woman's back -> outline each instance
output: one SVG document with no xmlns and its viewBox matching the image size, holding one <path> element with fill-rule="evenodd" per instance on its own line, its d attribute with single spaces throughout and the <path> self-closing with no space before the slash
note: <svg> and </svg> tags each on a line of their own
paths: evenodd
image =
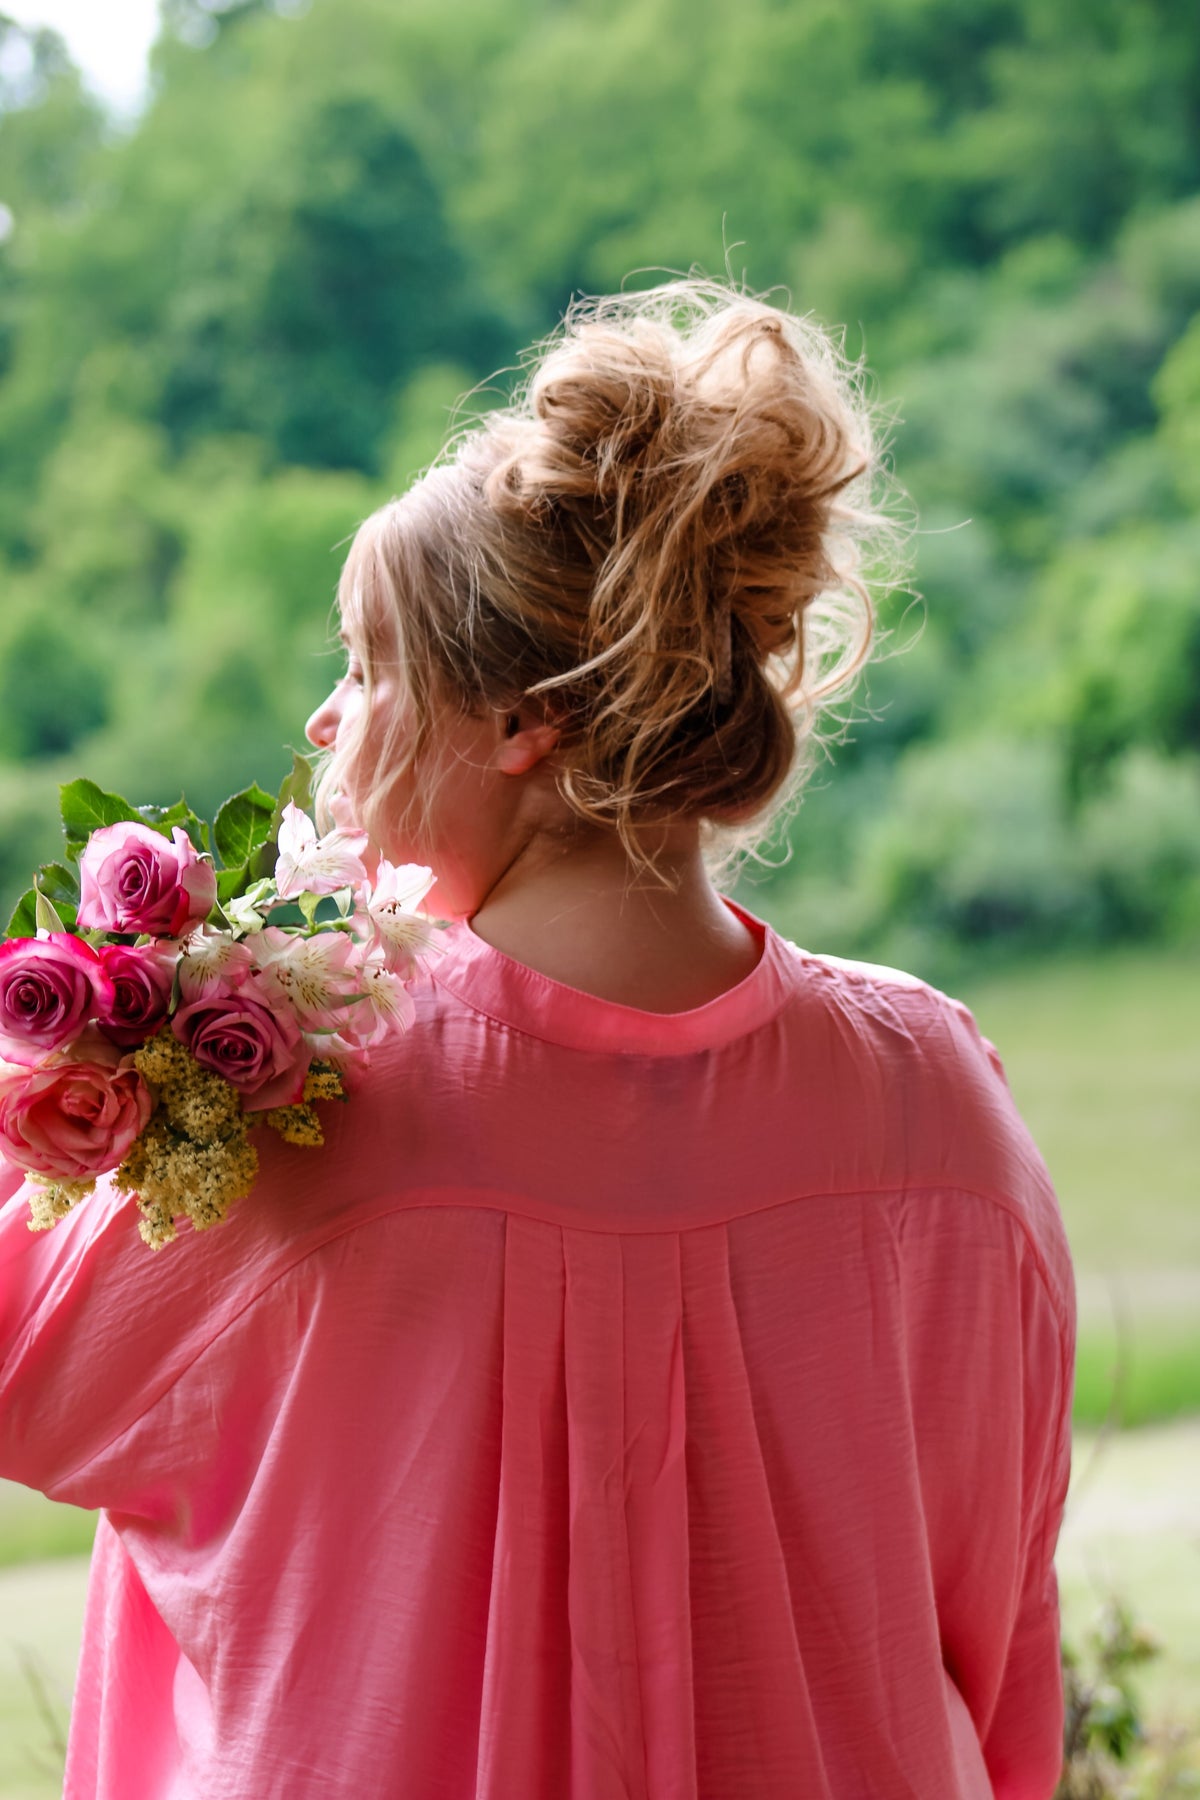
<svg viewBox="0 0 1200 1800">
<path fill-rule="evenodd" d="M 1074 1318 L 1070 1262 L 1055 1199 L 994 1058 L 963 1008 L 907 976 L 803 954 L 751 919 L 764 951 L 751 976 L 690 1014 L 640 1013 L 555 984 L 457 925 L 417 997 L 417 1025 L 363 1080 L 320 1153 L 271 1149 L 257 1190 L 220 1230 L 182 1237 L 149 1271 L 129 1206 L 113 1196 L 31 1239 L 20 1200 L 0 1218 L 1 1472 L 83 1505 L 103 1506 L 72 1730 L 69 1800 L 356 1795 L 548 1800 L 1048 1796 L 1061 1760 L 1061 1695 L 1053 1551 L 1067 1483 Z"/>
</svg>

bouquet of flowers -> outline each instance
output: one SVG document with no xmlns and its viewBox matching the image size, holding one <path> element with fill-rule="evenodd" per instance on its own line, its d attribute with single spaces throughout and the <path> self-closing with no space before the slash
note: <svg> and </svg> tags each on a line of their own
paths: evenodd
<svg viewBox="0 0 1200 1800">
<path fill-rule="evenodd" d="M 0 949 L 0 1156 L 26 1173 L 31 1184 L 31 1230 L 49 1228 L 108 1174 L 118 1189 L 137 1198 L 140 1236 L 155 1250 L 173 1240 L 181 1214 L 200 1230 L 224 1219 L 231 1203 L 251 1191 L 258 1167 L 251 1129 L 266 1124 L 292 1144 L 317 1147 L 324 1139 L 314 1102 L 345 1098 L 344 1072 L 390 1034 L 407 1028 L 414 1011 L 407 985 L 434 944 L 435 926 L 415 910 L 433 883 L 430 869 L 380 862 L 372 882 L 361 859 L 368 840 L 343 817 L 321 838 L 310 816 L 312 765 L 298 755 L 277 798 L 254 785 L 225 802 L 209 828 L 182 800 L 170 808 L 137 807 L 83 779 L 61 789 L 66 862 L 45 865 L 17 906 Z"/>
</svg>

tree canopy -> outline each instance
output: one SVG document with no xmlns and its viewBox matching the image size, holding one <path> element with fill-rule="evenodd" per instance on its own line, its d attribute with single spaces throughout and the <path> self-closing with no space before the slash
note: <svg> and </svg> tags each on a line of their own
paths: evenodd
<svg viewBox="0 0 1200 1800">
<path fill-rule="evenodd" d="M 451 11 L 428 0 L 164 0 L 148 107 L 122 131 L 92 101 L 55 34 L 0 22 L 0 884 L 13 897 L 54 840 L 54 784 L 80 772 L 157 801 L 186 788 L 202 811 L 254 776 L 271 785 L 329 677 L 329 610 L 346 535 L 434 454 L 456 398 L 553 326 L 571 295 L 659 279 L 663 270 L 728 270 L 844 331 L 898 416 L 891 456 L 919 514 L 914 605 L 886 618 L 893 653 L 873 667 L 837 772 L 819 775 L 789 830 L 792 858 L 755 896 L 811 945 L 932 968 L 944 954 L 1158 931 L 1194 932 L 1200 920 L 1200 592 L 1195 515 L 1200 492 L 1200 49 L 1192 0 L 742 0 L 466 0 Z"/>
</svg>

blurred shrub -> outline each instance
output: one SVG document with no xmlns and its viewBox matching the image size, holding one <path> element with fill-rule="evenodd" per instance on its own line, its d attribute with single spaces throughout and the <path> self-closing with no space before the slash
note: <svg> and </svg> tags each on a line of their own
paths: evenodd
<svg viewBox="0 0 1200 1800">
<path fill-rule="evenodd" d="M 105 721 L 108 713 L 108 683 L 105 671 L 79 630 L 39 610 L 28 612 L 0 643 L 0 757 L 13 761 L 43 759 L 64 753 Z"/>
<path fill-rule="evenodd" d="M 867 825 L 860 849 L 859 873 L 869 913 L 880 932 L 897 917 L 918 921 L 926 930 L 973 942 L 1002 937 L 1027 949 L 1043 946 L 1065 936 L 1094 935 L 1099 922 L 1095 902 L 1077 854 L 1063 800 L 1061 755 L 1051 742 L 987 737 L 914 746 L 903 758 L 886 812 Z"/>
<path fill-rule="evenodd" d="M 1177 931 L 1200 928 L 1200 757 L 1189 755 L 1172 759 L 1140 746 L 1124 754 L 1110 770 L 1107 786 L 1089 800 L 1080 813 L 1078 832 L 1081 871 L 1099 906 L 1103 934 L 1113 937 L 1151 933 L 1160 927 Z"/>
<path fill-rule="evenodd" d="M 1086 1638 L 1082 1651 L 1065 1642 L 1062 1651 L 1064 1698 L 1064 1765 L 1053 1800 L 1184 1800 L 1200 1791 L 1200 1738 L 1193 1727 L 1147 1728 L 1136 1686 L 1135 1670 L 1161 1653 L 1160 1641 L 1116 1599 L 1107 1602 Z"/>
<path fill-rule="evenodd" d="M 1194 506 L 1200 502 L 1200 313 L 1198 309 L 1187 329 L 1165 358 L 1155 380 L 1154 389 L 1163 416 L 1162 435 L 1179 495 L 1185 505 Z"/>
</svg>

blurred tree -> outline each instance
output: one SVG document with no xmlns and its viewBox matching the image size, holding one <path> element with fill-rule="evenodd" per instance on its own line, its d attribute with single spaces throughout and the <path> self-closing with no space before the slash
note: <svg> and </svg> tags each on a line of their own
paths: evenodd
<svg viewBox="0 0 1200 1800">
<path fill-rule="evenodd" d="M 1200 587 L 1195 576 L 1200 552 L 1200 526 L 1191 520 L 1172 529 L 1136 523 L 1111 536 L 1067 548 L 1048 569 L 1038 587 L 1038 603 L 1031 624 L 1032 642 L 1042 650 L 1041 717 L 1063 735 L 1069 796 L 1075 803 L 1104 784 L 1110 762 L 1129 746 L 1141 745 L 1171 754 L 1200 748 Z"/>
<path fill-rule="evenodd" d="M 900 416 L 893 455 L 922 516 L 915 579 L 929 615 L 915 644 L 869 671 L 835 775 L 822 768 L 790 831 L 795 853 L 772 888 L 848 952 L 919 958 L 948 943 L 1043 942 L 1077 926 L 1112 934 L 1188 917 L 1196 879 L 1170 819 L 1191 820 L 1200 664 L 1194 511 L 1200 492 L 1200 41 L 1190 0 L 869 0 L 848 9 L 831 0 L 614 0 L 404 0 L 166 0 L 148 110 L 131 132 L 109 129 L 55 38 L 0 22 L 0 675 L 14 703 L 0 769 L 0 858 L 38 836 L 28 797 L 83 769 L 114 786 L 186 783 L 200 804 L 255 775 L 272 782 L 328 676 L 326 626 L 342 548 L 358 519 L 425 467 L 454 421 L 454 401 L 546 328 L 573 291 L 649 282 L 665 267 L 731 268 L 839 327 Z M 467 419 L 504 395 L 511 370 L 464 402 Z M 919 620 L 885 618 L 908 643 Z M 1140 884 L 1119 844 L 1137 842 Z"/>
<path fill-rule="evenodd" d="M 0 549 L 22 557 L 30 547 L 23 525 L 41 461 L 61 424 L 63 384 L 43 365 L 25 373 L 25 351 L 38 332 L 39 262 L 52 235 L 71 228 L 95 171 L 103 139 L 103 114 L 85 90 L 60 38 L 49 30 L 25 30 L 0 11 Z"/>
<path fill-rule="evenodd" d="M 190 241 L 163 323 L 161 415 L 177 445 L 209 432 L 251 430 L 269 441 L 281 461 L 328 467 L 375 468 L 396 392 L 423 363 L 437 356 L 471 360 L 501 349 L 495 317 L 473 299 L 445 221 L 439 196 L 412 140 L 370 99 L 338 99 L 298 121 L 294 142 L 253 190 L 210 212 Z"/>
<path fill-rule="evenodd" d="M 12 230 L 25 223 L 28 211 L 69 209 L 78 203 L 103 137 L 103 115 L 97 103 L 88 95 L 60 37 L 53 30 L 23 28 L 0 10 L 0 199 L 12 213 Z"/>
</svg>

